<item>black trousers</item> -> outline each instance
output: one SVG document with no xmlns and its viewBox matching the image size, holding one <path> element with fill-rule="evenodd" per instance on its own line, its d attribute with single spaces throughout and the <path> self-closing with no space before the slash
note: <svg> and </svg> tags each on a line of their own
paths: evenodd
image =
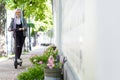
<svg viewBox="0 0 120 80">
<path fill-rule="evenodd" d="M 14 40 L 15 43 L 13 44 L 15 45 L 14 48 L 15 56 L 15 60 L 20 59 L 22 51 L 22 48 L 25 40 L 25 36 L 23 36 L 23 31 L 15 30 L 13 34 Z M 22 27 L 21 23 L 20 25 L 16 25 L 16 28 L 21 28 Z"/>
<path fill-rule="evenodd" d="M 21 57 L 22 49 L 24 43 L 25 37 L 18 37 L 18 35 L 15 41 L 15 57 L 17 57 L 19 59 Z"/>
<path fill-rule="evenodd" d="M 14 47 L 15 51 L 14 49 L 15 53 L 15 58 L 16 58 L 20 59 L 22 51 L 22 48 L 24 43 L 25 37 L 24 36 L 20 37 L 22 36 L 16 36 L 16 38 L 14 38 L 15 42 L 15 49 Z"/>
</svg>

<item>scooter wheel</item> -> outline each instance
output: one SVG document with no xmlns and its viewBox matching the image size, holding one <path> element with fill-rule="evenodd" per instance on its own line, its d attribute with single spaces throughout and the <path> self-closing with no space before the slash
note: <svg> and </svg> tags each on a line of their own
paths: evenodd
<svg viewBox="0 0 120 80">
<path fill-rule="evenodd" d="M 15 69 L 17 69 L 17 61 L 15 61 L 14 64 Z"/>
<path fill-rule="evenodd" d="M 18 65 L 22 66 L 22 62 Z"/>
</svg>

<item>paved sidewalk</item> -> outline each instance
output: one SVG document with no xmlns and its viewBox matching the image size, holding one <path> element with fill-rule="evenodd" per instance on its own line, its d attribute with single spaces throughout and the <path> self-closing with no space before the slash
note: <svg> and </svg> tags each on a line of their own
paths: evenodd
<svg viewBox="0 0 120 80">
<path fill-rule="evenodd" d="M 32 66 L 32 65 L 29 60 L 30 57 L 35 54 L 40 54 L 45 50 L 43 49 L 36 49 L 32 51 L 28 54 L 24 55 L 21 56 L 22 60 L 23 58 L 23 63 L 21 67 L 19 65 L 17 70 L 16 68 L 15 70 L 14 65 L 14 60 L 13 62 L 14 58 L 7 59 L 3 61 L 0 62 L 0 80 L 16 80 L 16 76 L 21 72 L 26 70 L 28 67 Z"/>
</svg>

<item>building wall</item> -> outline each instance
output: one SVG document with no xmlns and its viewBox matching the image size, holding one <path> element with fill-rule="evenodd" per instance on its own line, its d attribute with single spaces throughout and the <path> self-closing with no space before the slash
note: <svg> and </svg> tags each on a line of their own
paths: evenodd
<svg viewBox="0 0 120 80">
<path fill-rule="evenodd" d="M 57 10 L 55 10 L 56 18 L 56 38 L 57 43 L 56 43 L 63 55 L 66 56 L 68 61 L 65 65 L 65 80 L 120 80 L 120 75 L 119 77 L 120 71 L 120 48 L 119 50 L 120 44 L 120 26 L 119 22 L 120 20 L 120 13 L 119 9 L 120 5 L 119 6 L 120 1 L 118 0 L 69 0 L 55 0 L 55 3 L 57 5 L 53 7 Z"/>
<path fill-rule="evenodd" d="M 65 73 L 68 73 L 65 76 L 65 80 L 67 79 L 68 80 L 74 80 L 77 76 L 79 80 L 80 78 L 80 71 L 81 73 L 80 69 L 82 61 L 80 61 L 80 57 L 82 56 L 81 51 L 81 45 L 80 40 L 82 40 L 81 31 L 81 27 L 82 27 L 84 22 L 83 21 L 83 14 L 84 12 L 82 11 L 83 5 L 82 7 L 83 4 L 81 2 L 80 0 L 76 0 L 72 1 L 66 0 L 67 1 L 62 0 L 62 34 L 61 32 L 62 36 L 62 41 L 61 46 L 62 44 L 62 49 L 64 56 L 66 56 L 68 60 L 68 61 L 65 67 Z M 68 65 L 72 66 L 70 67 L 66 66 Z M 80 5 L 81 3 L 82 5 L 81 6 Z M 77 75 L 76 76 L 76 77 L 73 76 Z M 72 71 L 74 72 L 71 72 Z"/>
<path fill-rule="evenodd" d="M 67 56 L 68 60 L 68 64 L 69 62 L 71 66 L 74 73 L 79 79 L 80 80 L 95 80 L 95 68 L 96 64 L 95 60 L 96 46 L 96 26 L 95 21 L 96 23 L 95 4 L 94 6 L 95 1 L 93 0 L 92 1 L 88 0 L 80 0 L 68 1 L 70 0 L 65 1 L 63 0 L 62 3 L 62 37 L 62 50 L 65 56 Z M 69 77 L 69 73 L 68 72 L 68 76 L 70 79 L 71 75 Z"/>
<path fill-rule="evenodd" d="M 95 80 L 95 74 L 94 70 L 95 66 L 95 50 L 94 52 L 95 44 L 95 40 L 97 40 L 93 38 L 95 38 L 94 32 L 95 34 L 94 25 L 95 27 L 94 20 L 95 20 L 94 15 L 94 6 L 92 1 L 91 3 L 93 4 L 87 4 L 89 5 L 85 6 L 85 1 L 83 0 L 58 0 L 54 0 L 54 12 L 56 24 L 56 34 L 57 32 L 56 39 L 56 43 L 59 48 L 63 54 L 65 56 L 66 56 L 68 61 L 67 62 L 65 65 L 65 73 L 64 80 Z M 90 11 L 92 10 L 93 12 Z M 89 0 L 88 1 L 90 2 Z"/>
<path fill-rule="evenodd" d="M 120 80 L 120 9 L 119 11 L 120 4 L 119 6 L 120 1 L 118 0 L 97 0 L 96 4 L 97 8 L 96 12 L 97 16 L 97 80 Z"/>
</svg>

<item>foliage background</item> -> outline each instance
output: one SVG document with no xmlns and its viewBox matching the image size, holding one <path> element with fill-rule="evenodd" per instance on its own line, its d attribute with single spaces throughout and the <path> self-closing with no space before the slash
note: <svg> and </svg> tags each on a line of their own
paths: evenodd
<svg viewBox="0 0 120 80">
<path fill-rule="evenodd" d="M 52 28 L 53 26 L 52 11 L 52 1 L 50 0 L 5 0 L 7 10 L 8 9 L 13 10 L 17 8 L 19 8 L 23 10 L 24 16 L 26 19 L 27 17 L 29 24 L 32 19 L 32 23 L 34 23 L 35 27 L 33 27 L 33 31 L 37 31 L 35 32 L 42 31 L 46 31 Z M 30 18 L 30 22 L 29 20 Z"/>
</svg>

